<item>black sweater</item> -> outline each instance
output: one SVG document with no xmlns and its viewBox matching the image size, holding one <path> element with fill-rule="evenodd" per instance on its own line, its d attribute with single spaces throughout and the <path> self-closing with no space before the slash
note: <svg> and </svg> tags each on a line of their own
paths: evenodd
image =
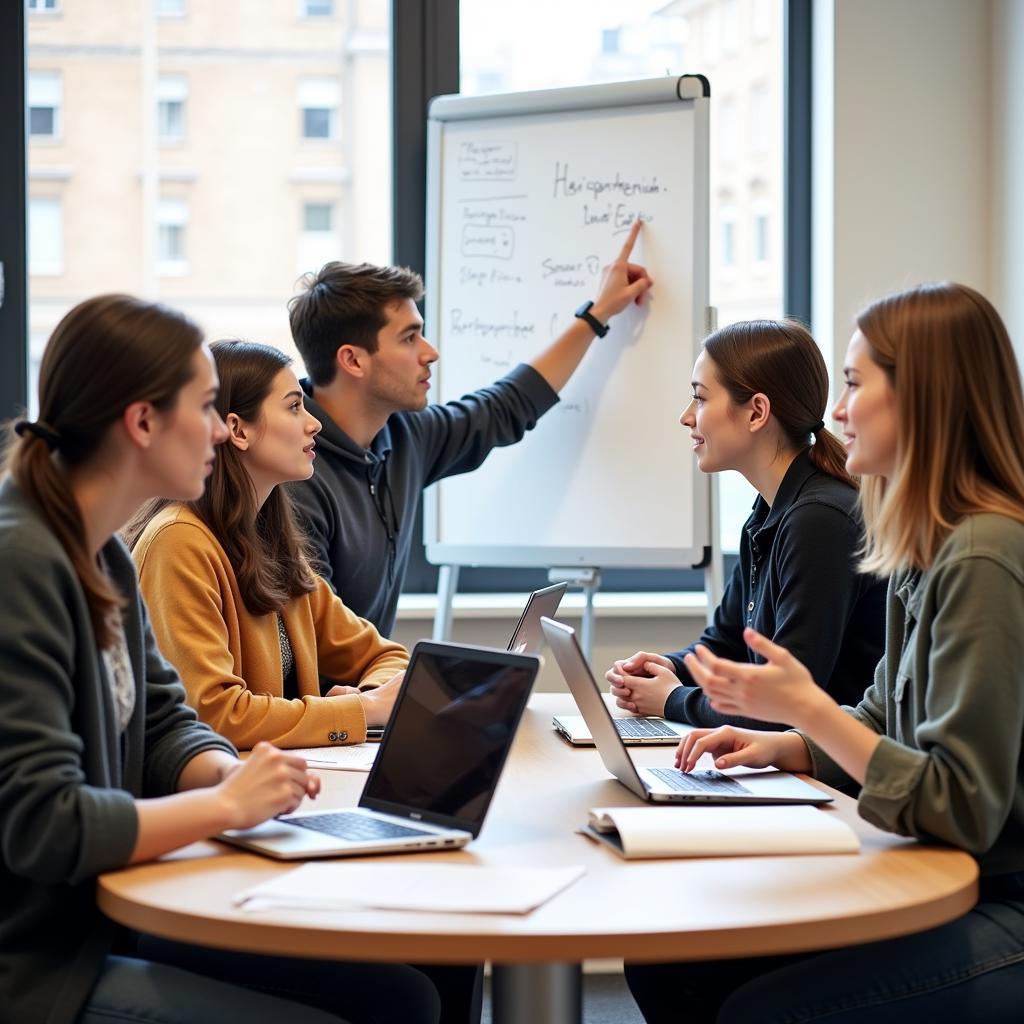
<svg viewBox="0 0 1024 1024">
<path fill-rule="evenodd" d="M 712 620 L 698 641 L 716 654 L 736 661 L 759 662 L 764 660 L 749 649 L 742 638 L 744 627 L 751 626 L 796 656 L 810 671 L 814 679 L 840 704 L 857 705 L 870 682 L 884 647 L 886 582 L 855 572 L 856 551 L 863 537 L 856 492 L 849 485 L 816 469 L 805 450 L 791 463 L 771 507 L 759 496 L 743 529 L 738 562 Z M 699 726 L 737 724 L 766 728 L 766 723 L 722 715 L 712 709 L 702 690 L 695 686 L 682 660 L 695 645 L 668 655 L 683 685 L 672 691 L 666 703 L 665 717 Z"/>
</svg>

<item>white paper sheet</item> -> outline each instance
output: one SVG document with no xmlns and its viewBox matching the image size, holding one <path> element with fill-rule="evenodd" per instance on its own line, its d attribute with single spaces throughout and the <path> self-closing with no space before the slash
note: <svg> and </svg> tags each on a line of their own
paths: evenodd
<svg viewBox="0 0 1024 1024">
<path fill-rule="evenodd" d="M 381 745 L 375 742 L 355 744 L 347 746 L 330 746 L 292 749 L 287 752 L 306 758 L 309 768 L 370 772 Z"/>
<path fill-rule="evenodd" d="M 234 903 L 249 911 L 284 909 L 315 910 L 340 910 L 366 908 L 429 912 L 525 914 L 539 906 L 580 878 L 586 870 L 582 865 L 545 868 L 501 868 L 462 864 L 385 864 L 309 863 L 237 894 Z"/>
</svg>

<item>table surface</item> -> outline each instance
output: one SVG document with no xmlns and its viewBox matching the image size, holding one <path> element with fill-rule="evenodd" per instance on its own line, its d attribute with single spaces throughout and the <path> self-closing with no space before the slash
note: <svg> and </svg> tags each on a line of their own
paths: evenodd
<svg viewBox="0 0 1024 1024">
<path fill-rule="evenodd" d="M 294 867 L 212 842 L 197 843 L 155 862 L 104 875 L 98 881 L 98 904 L 108 916 L 133 928 L 176 940 L 247 951 L 338 959 L 532 963 L 621 957 L 636 961 L 719 958 L 835 947 L 923 930 L 960 916 L 976 901 L 976 861 L 961 851 L 927 846 L 881 832 L 858 818 L 854 801 L 839 794 L 826 813 L 837 814 L 857 830 L 863 847 L 858 855 L 784 856 L 624 861 L 608 849 L 575 833 L 591 806 L 632 806 L 641 802 L 607 774 L 595 750 L 570 748 L 551 728 L 551 714 L 575 710 L 569 695 L 539 694 L 532 698 L 480 837 L 462 851 L 412 855 L 423 861 L 505 866 L 582 864 L 587 871 L 579 881 L 527 916 L 379 911 L 244 913 L 231 904 L 235 893 Z M 327 771 L 317 807 L 354 805 L 366 777 L 362 773 Z M 632 748 L 638 765 L 670 764 L 673 747 Z M 393 857 L 357 858 L 393 862 Z"/>
</svg>

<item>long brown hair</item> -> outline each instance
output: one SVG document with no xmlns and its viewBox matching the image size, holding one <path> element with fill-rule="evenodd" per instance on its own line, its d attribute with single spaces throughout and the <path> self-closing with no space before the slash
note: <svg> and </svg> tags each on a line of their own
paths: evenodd
<svg viewBox="0 0 1024 1024">
<path fill-rule="evenodd" d="M 72 308 L 57 325 L 46 347 L 39 372 L 39 420 L 34 429 L 8 435 L 4 465 L 22 492 L 32 500 L 67 553 L 84 591 L 98 647 L 104 649 L 113 645 L 119 609 L 124 602 L 88 549 L 83 519 L 62 467 L 81 466 L 97 453 L 112 426 L 130 404 L 145 400 L 164 413 L 173 409 L 181 389 L 193 377 L 192 357 L 203 342 L 201 330 L 180 312 L 125 295 L 111 294 L 89 299 Z"/>
<path fill-rule="evenodd" d="M 1024 522 L 1024 402 L 1020 374 L 1006 327 L 989 300 L 967 286 L 947 282 L 924 285 L 888 296 L 868 306 L 855 318 L 876 363 L 885 371 L 896 393 L 897 425 L 896 469 L 891 479 L 868 477 L 861 496 L 866 528 L 866 539 L 862 570 L 885 574 L 907 567 L 928 568 L 951 531 L 968 514 L 994 512 Z"/>
<path fill-rule="evenodd" d="M 214 467 L 202 497 L 187 504 L 207 525 L 225 551 L 236 577 L 244 603 L 253 616 L 280 611 L 292 598 L 314 591 L 316 582 L 308 563 L 306 541 L 297 525 L 291 501 L 284 487 L 274 487 L 264 504 L 257 509 L 257 495 L 241 454 L 229 441 L 216 447 Z M 220 383 L 215 407 L 223 420 L 232 412 L 246 422 L 260 422 L 263 404 L 278 373 L 293 362 L 289 356 L 272 346 L 237 340 L 217 341 L 210 346 Z M 123 533 L 132 548 L 153 516 L 172 502 L 160 499 L 146 505 Z"/>
<path fill-rule="evenodd" d="M 719 329 L 704 339 L 703 348 L 714 363 L 718 379 L 736 405 L 743 405 L 758 393 L 766 394 L 771 404 L 771 411 L 791 448 L 798 452 L 805 449 L 816 468 L 856 488 L 858 483 L 847 471 L 845 450 L 836 436 L 822 426 L 829 395 L 827 371 L 823 356 L 809 331 L 797 321 L 763 319 L 738 322 Z"/>
</svg>

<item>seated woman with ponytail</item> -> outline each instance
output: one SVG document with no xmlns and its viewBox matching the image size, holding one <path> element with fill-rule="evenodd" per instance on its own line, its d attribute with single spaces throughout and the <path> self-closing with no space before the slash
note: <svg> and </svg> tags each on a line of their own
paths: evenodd
<svg viewBox="0 0 1024 1024">
<path fill-rule="evenodd" d="M 697 642 L 717 655 L 739 661 L 757 662 L 764 659 L 744 641 L 743 631 L 750 626 L 793 651 L 839 703 L 856 702 L 883 649 L 885 584 L 856 570 L 856 554 L 864 536 L 857 505 L 857 483 L 845 469 L 845 450 L 822 422 L 828 398 L 828 377 L 824 359 L 809 332 L 795 321 L 756 320 L 729 325 L 708 336 L 693 368 L 692 399 L 679 419 L 690 431 L 700 471 L 710 473 L 736 469 L 759 493 L 740 538 L 739 560 L 712 621 Z M 666 656 L 642 651 L 614 663 L 605 676 L 620 708 L 643 715 L 657 715 L 703 727 L 741 721 L 714 711 L 683 663 L 693 646 Z M 779 727 L 769 722 L 748 723 L 763 728 Z"/>
<path fill-rule="evenodd" d="M 402 646 L 383 639 L 369 622 L 355 616 L 309 566 L 287 492 L 280 484 L 311 476 L 320 422 L 304 409 L 303 393 L 284 353 L 267 345 L 229 340 L 210 346 L 221 383 L 215 407 L 228 426 L 228 441 L 217 450 L 208 487 L 202 496 L 189 502 L 156 502 L 145 508 L 127 532 L 159 644 L 180 673 L 190 701 L 202 720 L 243 749 L 265 740 L 285 748 L 363 742 L 368 725 L 383 725 L 390 713 L 409 656 Z"/>
<path fill-rule="evenodd" d="M 319 792 L 319 781 L 299 758 L 262 743 L 243 765 L 228 742 L 197 721 L 173 668 L 163 659 L 154 640 L 131 558 L 115 533 L 144 502 L 159 495 L 187 502 L 200 496 L 215 450 L 228 434 L 214 408 L 217 374 L 198 328 L 179 313 L 122 295 L 108 295 L 76 305 L 59 323 L 44 352 L 39 379 L 39 421 L 18 423 L 8 441 L 0 488 L 0 922 L 0 1020 L 20 1024 L 152 1024 L 212 1024 L 237 1019 L 250 1024 L 333 1024 L 390 1019 L 435 1024 L 439 1010 L 437 992 L 421 973 L 404 966 L 338 964 L 195 950 L 190 970 L 138 952 L 137 937 L 118 928 L 97 908 L 94 881 L 99 874 L 151 859 L 226 829 L 248 827 L 288 811 Z"/>
</svg>

